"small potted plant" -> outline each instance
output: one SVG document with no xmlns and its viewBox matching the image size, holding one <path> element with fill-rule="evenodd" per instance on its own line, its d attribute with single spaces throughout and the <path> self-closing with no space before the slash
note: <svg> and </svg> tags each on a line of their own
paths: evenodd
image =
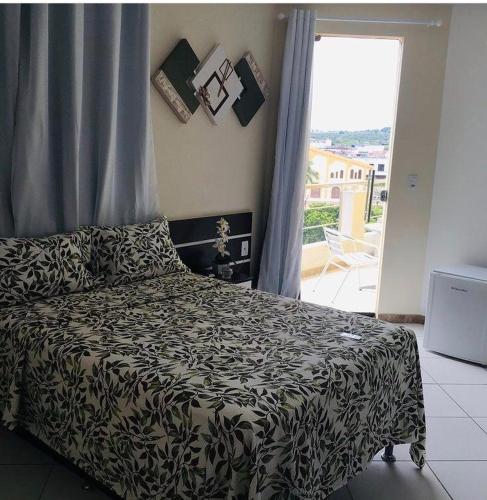
<svg viewBox="0 0 487 500">
<path fill-rule="evenodd" d="M 213 247 L 217 249 L 218 251 L 213 264 L 215 274 L 219 277 L 223 277 L 225 279 L 230 279 L 232 274 L 232 270 L 230 266 L 231 262 L 231 258 L 230 253 L 227 249 L 227 244 L 229 239 L 230 227 L 229 223 L 224 218 L 220 218 L 216 223 L 218 236 Z"/>
</svg>

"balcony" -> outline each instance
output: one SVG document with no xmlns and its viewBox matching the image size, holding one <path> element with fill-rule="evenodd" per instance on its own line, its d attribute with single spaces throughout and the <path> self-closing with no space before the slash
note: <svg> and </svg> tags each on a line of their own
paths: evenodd
<svg viewBox="0 0 487 500">
<path fill-rule="evenodd" d="M 327 271 L 324 275 L 318 285 L 319 274 L 301 278 L 301 299 L 304 301 L 348 311 L 371 313 L 375 311 L 376 303 L 376 288 L 368 288 L 360 289 L 357 272 L 351 272 L 347 278 L 345 271 L 339 269 Z M 366 286 L 376 286 L 378 279 L 378 264 L 360 270 L 360 282 Z M 343 286 L 334 301 L 334 295 L 343 282 Z"/>
<path fill-rule="evenodd" d="M 305 301 L 349 311 L 364 312 L 375 312 L 379 270 L 378 261 L 382 230 L 383 206 L 377 193 L 367 193 L 367 179 L 348 181 L 336 179 L 328 183 L 306 185 L 305 207 L 305 226 L 303 232 L 301 279 L 301 298 Z M 370 217 L 366 219 L 366 210 L 370 204 Z M 334 242 L 327 241 L 326 232 L 329 238 L 335 238 Z M 326 272 L 322 272 L 328 262 Z"/>
</svg>

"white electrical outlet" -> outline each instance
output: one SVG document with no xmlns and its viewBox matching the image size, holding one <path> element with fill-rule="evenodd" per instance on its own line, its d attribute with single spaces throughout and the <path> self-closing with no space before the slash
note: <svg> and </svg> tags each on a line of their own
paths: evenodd
<svg viewBox="0 0 487 500">
<path fill-rule="evenodd" d="M 410 174 L 409 176 L 408 174 L 408 188 L 411 190 L 415 190 L 417 189 L 418 181 L 418 175 L 414 174 Z"/>
<path fill-rule="evenodd" d="M 248 256 L 249 252 L 249 241 L 247 240 L 241 242 L 241 256 L 243 257 Z"/>
</svg>

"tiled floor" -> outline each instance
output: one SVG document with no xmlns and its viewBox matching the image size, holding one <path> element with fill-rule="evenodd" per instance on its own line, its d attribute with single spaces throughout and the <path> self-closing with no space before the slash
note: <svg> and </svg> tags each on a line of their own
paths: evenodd
<svg viewBox="0 0 487 500">
<path fill-rule="evenodd" d="M 410 460 L 407 445 L 395 446 L 396 463 L 391 465 L 383 463 L 378 455 L 365 472 L 350 482 L 348 486 L 336 493 L 336 499 L 361 500 L 369 499 L 422 500 L 452 499 L 457 500 L 487 500 L 487 368 L 453 359 L 422 349 L 423 329 L 422 325 L 404 325 L 413 329 L 417 335 L 421 360 L 427 427 L 427 466 L 420 472 Z"/>
<path fill-rule="evenodd" d="M 346 272 L 339 270 L 335 270 L 326 273 L 318 284 L 319 276 L 315 276 L 302 280 L 301 285 L 301 297 L 303 301 L 333 307 L 347 311 L 374 312 L 376 307 L 376 289 L 359 289 L 358 275 L 356 270 L 350 272 L 334 302 L 332 300 L 345 276 Z M 369 266 L 360 269 L 360 281 L 362 286 L 376 286 L 378 282 L 378 266 Z"/>
<path fill-rule="evenodd" d="M 348 485 L 331 495 L 330 500 L 487 500 L 487 369 L 441 356 L 422 349 L 422 326 L 413 325 L 420 345 L 427 424 L 427 464 L 421 472 L 409 459 L 408 445 L 396 446 L 395 453 L 397 460 L 396 464 L 385 464 L 377 455 L 365 472 L 352 480 Z M 98 490 L 85 491 L 81 488 L 84 482 L 81 478 L 26 441 L 14 434 L 0 429 L 0 500 L 108 500 L 109 496 Z"/>
<path fill-rule="evenodd" d="M 0 427 L 0 500 L 110 500 L 109 496 L 96 489 L 84 490 L 85 481 L 38 448 L 22 438 Z"/>
</svg>

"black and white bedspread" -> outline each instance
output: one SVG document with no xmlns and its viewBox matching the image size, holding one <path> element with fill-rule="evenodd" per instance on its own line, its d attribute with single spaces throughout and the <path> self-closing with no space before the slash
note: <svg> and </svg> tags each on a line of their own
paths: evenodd
<svg viewBox="0 0 487 500">
<path fill-rule="evenodd" d="M 359 316 L 241 288 L 188 273 L 177 273 L 140 282 L 67 295 L 0 309 L 0 417 L 9 428 L 23 427 L 122 497 L 130 499 L 207 498 L 286 498 L 317 499 L 325 497 L 367 466 L 373 455 L 388 443 L 411 443 L 411 457 L 419 467 L 424 463 L 425 421 L 419 361 L 415 335 L 406 329 Z"/>
</svg>

